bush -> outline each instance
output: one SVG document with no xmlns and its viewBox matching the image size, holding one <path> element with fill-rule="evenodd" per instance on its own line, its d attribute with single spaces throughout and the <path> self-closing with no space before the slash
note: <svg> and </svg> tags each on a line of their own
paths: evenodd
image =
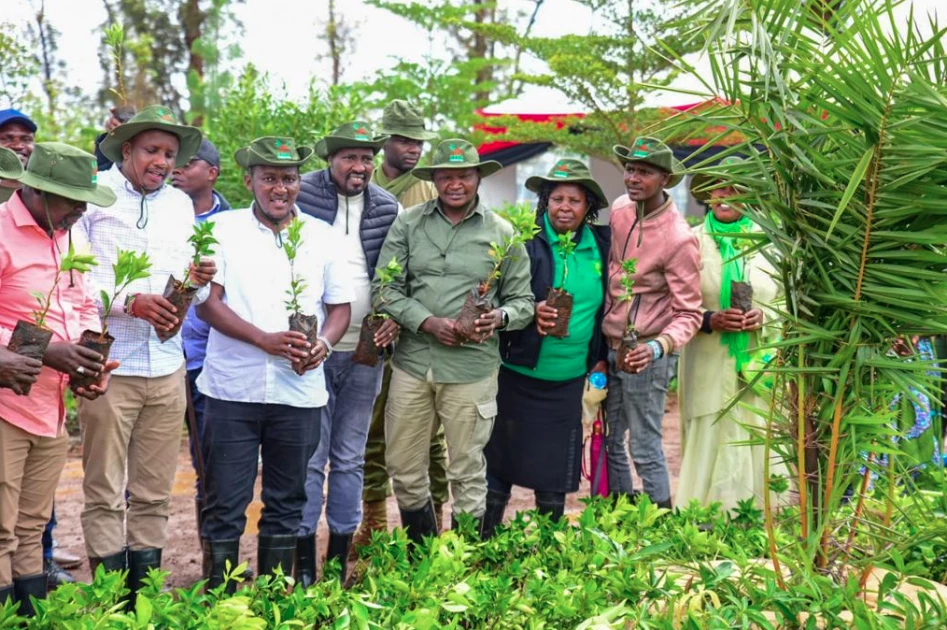
<svg viewBox="0 0 947 630">
<path fill-rule="evenodd" d="M 201 583 L 172 593 L 162 590 L 166 573 L 153 571 L 134 611 L 125 613 L 119 599 L 126 593 L 121 575 L 98 572 L 92 585 L 65 584 L 38 605 L 39 612 L 28 628 L 311 628 L 581 628 L 757 628 L 798 627 L 797 620 L 810 617 L 827 627 L 890 628 L 936 628 L 947 623 L 945 604 L 922 595 L 915 604 L 894 593 L 883 606 L 870 606 L 860 598 L 857 580 L 837 581 L 828 576 L 793 571 L 791 590 L 780 590 L 768 565 L 759 561 L 767 547 L 761 512 L 745 502 L 731 515 L 693 505 L 671 515 L 645 500 L 634 506 L 622 500 L 613 508 L 607 502 L 591 502 L 573 526 L 565 522 L 552 523 L 531 513 L 518 515 L 491 540 L 482 543 L 471 532 L 471 521 L 461 516 L 461 532 L 448 532 L 412 552 L 403 531 L 377 535 L 362 552 L 359 581 L 352 589 L 344 589 L 330 576 L 307 590 L 289 590 L 293 582 L 287 577 L 261 577 L 229 598 L 218 589 L 204 595 Z M 0 613 L 0 628 L 26 627 L 9 606 Z M 901 582 L 892 574 L 885 580 L 889 589 Z"/>
</svg>

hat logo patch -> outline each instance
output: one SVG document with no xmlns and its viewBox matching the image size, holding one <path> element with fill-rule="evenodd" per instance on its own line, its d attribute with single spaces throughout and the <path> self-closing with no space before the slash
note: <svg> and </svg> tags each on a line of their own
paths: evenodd
<svg viewBox="0 0 947 630">
<path fill-rule="evenodd" d="M 355 139 L 362 141 L 370 141 L 369 133 L 366 127 L 362 125 L 354 124 Z"/>
<path fill-rule="evenodd" d="M 97 168 L 95 168 L 91 176 L 91 182 L 93 185 L 97 185 Z"/>
<path fill-rule="evenodd" d="M 168 110 L 160 107 L 157 111 L 161 119 L 170 122 L 174 122 L 174 117 L 172 113 Z"/>
<path fill-rule="evenodd" d="M 638 140 L 635 145 L 633 153 L 633 157 L 646 157 L 651 153 L 652 149 L 651 145 L 643 140 Z"/>
<path fill-rule="evenodd" d="M 454 144 L 449 145 L 450 152 L 448 156 L 448 162 L 465 162 L 464 150 Z"/>
<path fill-rule="evenodd" d="M 291 150 L 287 142 L 281 139 L 277 139 L 275 143 L 276 155 L 277 159 L 286 160 L 291 160 L 293 156 L 292 155 Z"/>
<path fill-rule="evenodd" d="M 553 177 L 566 178 L 570 176 L 571 172 L 570 168 L 567 163 L 562 162 L 556 163 L 553 173 Z"/>
</svg>

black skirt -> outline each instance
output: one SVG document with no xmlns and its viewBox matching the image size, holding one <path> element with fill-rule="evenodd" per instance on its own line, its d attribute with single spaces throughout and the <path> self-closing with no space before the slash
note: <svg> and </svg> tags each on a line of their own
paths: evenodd
<svg viewBox="0 0 947 630">
<path fill-rule="evenodd" d="M 501 366 L 498 377 L 497 414 L 492 434 L 485 450 L 488 473 L 511 484 L 535 490 L 550 492 L 574 492 L 578 490 L 580 477 L 582 436 L 582 401 L 584 390 L 585 376 L 567 381 L 546 381 L 525 376 Z"/>
</svg>

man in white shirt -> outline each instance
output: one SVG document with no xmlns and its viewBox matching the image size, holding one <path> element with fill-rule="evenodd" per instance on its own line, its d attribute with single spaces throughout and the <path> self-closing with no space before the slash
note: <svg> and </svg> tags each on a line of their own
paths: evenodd
<svg viewBox="0 0 947 630">
<path fill-rule="evenodd" d="M 365 448 L 374 402 L 381 389 L 383 360 L 373 367 L 353 362 L 363 318 L 371 311 L 371 281 L 377 267 L 387 262 L 379 260 L 379 251 L 400 207 L 395 197 L 371 182 L 375 156 L 389 136 L 375 136 L 367 123 L 358 121 L 344 124 L 316 144 L 315 153 L 328 162 L 328 169 L 303 175 L 298 204 L 301 210 L 330 224 L 333 242 L 338 244 L 341 262 L 348 268 L 353 279 L 354 298 L 350 325 L 325 366 L 329 401 L 323 414 L 320 444 L 310 462 L 306 485 L 308 498 L 299 532 L 296 579 L 307 587 L 315 578 L 316 543 L 315 534 L 323 506 L 323 493 L 328 465 L 328 487 L 325 503 L 329 533 L 326 561 L 337 558 L 341 565 L 341 580 L 345 580 L 347 560 L 353 536 L 362 518 L 362 497 Z M 388 346 L 397 335 L 398 325 L 389 318 L 374 335 L 378 347 Z"/>
<path fill-rule="evenodd" d="M 262 451 L 264 505 L 258 528 L 258 574 L 271 572 L 280 565 L 287 575 L 292 571 L 297 532 L 306 498 L 305 483 L 307 465 L 320 440 L 320 413 L 329 400 L 322 366 L 349 326 L 354 284 L 327 224 L 298 212 L 295 204 L 300 184 L 299 167 L 312 155 L 312 148 L 296 146 L 293 138 L 261 137 L 236 153 L 237 164 L 246 169 L 245 182 L 254 199 L 252 207 L 220 214 L 216 226 L 218 274 L 212 285 L 210 298 L 198 308 L 198 315 L 211 325 L 204 366 L 196 384 L 206 397 L 204 446 L 206 481 L 202 533 L 209 589 L 222 584 L 227 561 L 237 567 L 239 545 Z M 302 333 L 289 331 L 287 298 L 293 282 L 302 281 L 304 288 L 296 300 L 303 314 L 318 316 L 319 339 L 311 345 Z M 289 238 L 288 228 L 296 217 L 301 221 L 301 244 L 292 265 L 284 248 Z M 293 369 L 301 365 L 306 370 L 301 376 Z"/>
<path fill-rule="evenodd" d="M 95 295 L 114 292 L 113 266 L 119 249 L 147 254 L 151 262 L 150 277 L 134 281 L 112 304 L 107 316 L 108 331 L 115 339 L 109 356 L 122 364 L 113 374 L 109 393 L 94 401 L 80 401 L 79 417 L 82 428 L 85 503 L 81 518 L 87 552 L 93 571 L 100 563 L 107 570 L 128 570 L 128 585 L 133 597 L 151 567 L 160 567 L 162 550 L 166 542 L 170 500 L 180 445 L 181 419 L 185 411 L 185 367 L 180 334 L 162 343 L 155 333 L 156 328 L 167 332 L 183 317 L 162 294 L 170 274 L 180 279 L 185 272 L 199 289 L 196 302 L 206 298 L 215 269 L 211 260 L 194 267 L 189 243 L 194 219 L 193 203 L 185 193 L 165 184 L 173 168 L 186 164 L 202 142 L 199 129 L 178 124 L 170 108 L 152 105 L 109 133 L 99 148 L 116 166 L 98 175 L 99 183 L 112 189 L 119 200 L 110 209 L 91 205 L 76 226 L 90 244 L 99 264 L 88 274 Z"/>
</svg>

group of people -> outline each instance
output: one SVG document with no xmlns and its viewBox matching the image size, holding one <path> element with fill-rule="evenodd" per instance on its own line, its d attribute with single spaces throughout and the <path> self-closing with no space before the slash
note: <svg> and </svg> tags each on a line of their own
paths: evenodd
<svg viewBox="0 0 947 630">
<path fill-rule="evenodd" d="M 126 571 L 132 599 L 150 568 L 161 566 L 182 423 L 186 417 L 198 481 L 196 501 L 205 577 L 210 588 L 224 583 L 226 567 L 239 565 L 239 543 L 261 464 L 263 508 L 258 525 L 257 572 L 285 571 L 307 586 L 317 578 L 317 525 L 324 510 L 329 530 L 324 553 L 346 573 L 354 548 L 388 525 L 389 478 L 408 537 L 416 543 L 442 529 L 443 506 L 451 499 L 451 526 L 468 513 L 486 538 L 501 524 L 514 485 L 533 489 L 539 511 L 560 519 L 567 494 L 579 490 L 583 400 L 589 374 L 606 373 L 609 477 L 613 494 L 635 496 L 627 447 L 645 492 L 658 506 L 671 507 L 671 488 L 661 440 L 666 392 L 683 349 L 682 383 L 697 390 L 701 399 L 684 407 L 686 482 L 677 495 L 707 501 L 759 495 L 763 481 L 756 461 L 718 465 L 729 440 L 713 420 L 743 381 L 740 364 L 757 344 L 764 317 L 760 304 L 776 297 L 770 278 L 754 257 L 735 256 L 739 235 L 752 227 L 739 209 L 726 204 L 735 191 L 719 182 L 705 182 L 711 211 L 704 226 L 692 232 L 667 192 L 684 174 L 671 149 L 652 137 L 614 148 L 628 192 L 611 203 L 582 161 L 561 158 L 548 174 L 525 183 L 537 196 L 534 237 L 523 245 L 509 222 L 479 201 L 480 182 L 503 168 L 461 138 L 443 140 L 434 147 L 430 164 L 418 165 L 426 143 L 436 138 L 410 103 L 395 100 L 385 108 L 377 134 L 368 121 L 348 121 L 310 147 L 289 136 L 255 138 L 233 156 L 253 203 L 235 210 L 214 187 L 221 168 L 220 154 L 199 129 L 179 123 L 171 109 L 155 105 L 116 120 L 95 145 L 99 157 L 57 142 L 33 143 L 34 124 L 23 114 L 0 113 L 0 145 L 7 123 L 27 130 L 29 151 L 0 151 L 0 186 L 9 199 L 0 206 L 0 343 L 7 345 L 19 320 L 33 320 L 36 291 L 50 294 L 45 324 L 53 338 L 41 361 L 0 349 L 0 602 L 13 597 L 27 615 L 47 588 L 40 543 L 66 456 L 63 397 L 67 387 L 79 398 L 84 500 L 81 521 L 90 567 Z M 164 293 L 168 278 L 184 271 L 194 302 L 181 313 Z M 364 320 L 371 315 L 383 321 L 368 335 L 380 351 L 374 366 L 355 359 Z M 573 296 L 566 334 L 551 334 L 562 312 L 546 298 L 553 285 Z M 754 306 L 745 312 L 730 305 L 729 280 L 752 282 Z M 213 253 L 196 257 L 190 243 L 195 225 L 212 223 Z M 85 328 L 114 337 L 108 357 L 78 343 Z M 146 255 L 151 267 L 120 287 L 116 277 L 134 255 Z M 67 264 L 73 252 L 91 252 L 98 263 L 83 275 Z M 717 366 L 690 360 L 690 344 L 712 347 Z M 289 329 L 290 313 L 316 317 L 311 334 Z M 456 322 L 473 297 L 481 306 L 469 331 Z M 315 155 L 327 163 L 323 170 L 300 172 Z M 515 243 L 498 261 L 497 243 Z M 595 220 L 611 204 L 608 226 Z M 687 469 L 688 452 L 702 453 Z"/>
</svg>

